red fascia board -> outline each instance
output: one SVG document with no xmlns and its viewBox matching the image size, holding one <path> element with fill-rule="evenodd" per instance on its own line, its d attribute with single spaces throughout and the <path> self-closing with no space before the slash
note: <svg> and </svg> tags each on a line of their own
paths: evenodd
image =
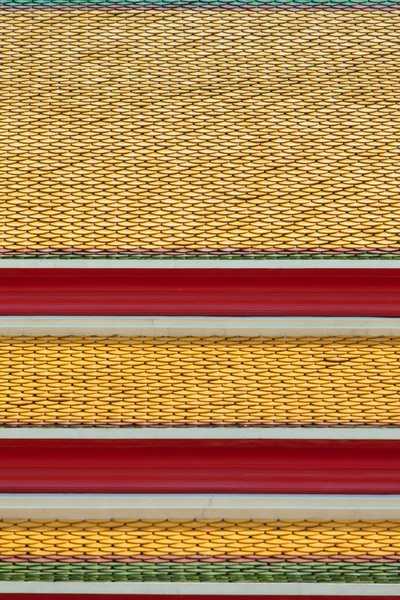
<svg viewBox="0 0 400 600">
<path fill-rule="evenodd" d="M 16 440 L 0 440 L 0 492 L 5 493 L 249 493 L 400 494 L 400 441 L 308 440 L 77 440 Z"/>
<path fill-rule="evenodd" d="M 133 268 L 109 269 L 99 268 L 44 269 L 7 268 L 0 271 L 0 315 L 136 315 L 263 316 L 285 315 L 310 316 L 369 316 L 400 317 L 400 269 L 344 269 L 338 268 L 276 269 L 191 269 Z"/>
</svg>

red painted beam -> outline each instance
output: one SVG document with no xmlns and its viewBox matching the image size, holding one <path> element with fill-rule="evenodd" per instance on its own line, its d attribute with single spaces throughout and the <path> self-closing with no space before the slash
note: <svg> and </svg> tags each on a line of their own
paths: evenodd
<svg viewBox="0 0 400 600">
<path fill-rule="evenodd" d="M 0 315 L 239 315 L 382 316 L 400 316 L 400 269 L 187 269 L 41 269 L 9 268 L 0 270 Z"/>
<path fill-rule="evenodd" d="M 265 493 L 400 494 L 400 441 L 386 441 L 256 440 L 14 440 L 0 440 L 0 492 L 17 493 Z"/>
</svg>

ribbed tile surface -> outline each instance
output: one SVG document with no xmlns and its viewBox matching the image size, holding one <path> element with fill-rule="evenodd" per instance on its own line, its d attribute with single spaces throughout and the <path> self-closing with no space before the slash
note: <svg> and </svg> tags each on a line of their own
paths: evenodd
<svg viewBox="0 0 400 600">
<path fill-rule="evenodd" d="M 62 425 L 67 426 L 243 426 L 400 426 L 399 388 L 400 338 L 309 338 L 177 337 L 94 337 L 0 337 L 0 424 L 8 426 Z"/>
<path fill-rule="evenodd" d="M 400 192 L 398 165 L 400 140 L 399 79 L 400 55 L 399 37 L 400 11 L 379 9 L 347 11 L 350 0 L 335 10 L 234 10 L 235 4 L 223 10 L 191 9 L 176 10 L 158 2 L 163 11 L 149 8 L 146 1 L 135 4 L 147 10 L 103 10 L 110 2 L 91 3 L 91 10 L 71 8 L 76 2 L 2 0 L 0 16 L 1 64 L 0 127 L 0 256 L 86 255 L 135 256 L 207 255 L 286 256 L 330 255 L 351 256 L 399 256 Z"/>
<path fill-rule="evenodd" d="M 400 522 L 394 521 L 293 521 L 122 521 L 0 521 L 0 579 L 23 580 L 204 581 L 357 581 L 400 582 L 399 562 L 400 556 Z"/>
</svg>

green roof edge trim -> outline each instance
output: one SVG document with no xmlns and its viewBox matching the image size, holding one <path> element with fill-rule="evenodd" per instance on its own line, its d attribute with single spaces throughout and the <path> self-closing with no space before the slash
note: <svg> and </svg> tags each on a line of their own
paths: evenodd
<svg viewBox="0 0 400 600">
<path fill-rule="evenodd" d="M 86 259 L 95 261 L 107 259 L 120 260 L 141 260 L 150 262 L 155 259 L 160 260 L 211 260 L 209 262 L 223 260 L 238 260 L 242 261 L 251 260 L 298 260 L 342 260 L 344 259 L 357 261 L 366 259 L 379 261 L 383 259 L 396 261 L 400 261 L 400 254 L 333 254 L 266 254 L 196 254 L 175 255 L 173 254 L 145 254 L 97 254 L 97 255 L 81 253 L 67 254 L 33 254 L 4 255 L 0 255 L 0 260 L 6 260 L 43 259 L 62 260 Z"/>
<path fill-rule="evenodd" d="M 334 562 L 326 563 L 320 562 L 298 563 L 280 562 L 269 564 L 258 562 L 234 563 L 230 562 L 222 563 L 130 563 L 116 562 L 112 563 L 76 562 L 66 563 L 54 562 L 36 563 L 32 562 L 4 563 L 0 564 L 0 581 L 68 581 L 145 582 L 253 582 L 266 583 L 270 582 L 295 583 L 400 583 L 400 563 L 348 562 Z"/>
</svg>

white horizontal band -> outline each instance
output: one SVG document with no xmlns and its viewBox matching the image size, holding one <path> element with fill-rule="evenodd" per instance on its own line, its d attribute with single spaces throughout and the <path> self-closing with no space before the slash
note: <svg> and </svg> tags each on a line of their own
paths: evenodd
<svg viewBox="0 0 400 600">
<path fill-rule="evenodd" d="M 0 514 L 3 519 L 157 519 L 259 519 L 266 520 L 287 519 L 301 520 L 305 519 L 338 520 L 384 520 L 400 518 L 400 495 L 361 495 L 228 495 L 184 494 L 46 494 L 0 494 Z"/>
<path fill-rule="evenodd" d="M 159 583 L 145 582 L 135 583 L 117 582 L 113 583 L 102 582 L 7 582 L 1 581 L 1 593 L 75 594 L 125 594 L 184 595 L 214 595 L 229 596 L 248 595 L 255 596 L 268 595 L 319 596 L 400 596 L 400 584 L 352 583 L 247 583 L 239 582 L 231 583 L 165 582 Z"/>
<path fill-rule="evenodd" d="M 24 259 L 0 259 L 0 268 L 107 268 L 136 268 L 140 269 L 159 268 L 209 268 L 230 268 L 234 269 L 241 268 L 253 269 L 272 268 L 276 269 L 295 268 L 394 268 L 400 268 L 400 256 L 399 259 L 319 259 L 244 259 L 240 258 L 234 259 L 221 259 L 217 258 L 207 259 L 139 259 L 55 259 L 44 258 Z"/>
<path fill-rule="evenodd" d="M 305 440 L 309 439 L 328 440 L 400 440 L 400 428 L 311 428 L 253 428 L 249 427 L 244 428 L 230 427 L 222 428 L 214 427 L 206 428 L 200 427 L 176 428 L 172 427 L 162 428 L 70 428 L 55 427 L 9 428 L 1 427 L 0 432 L 0 439 L 122 439 L 126 440 L 151 439 L 221 439 L 270 439 Z"/>
<path fill-rule="evenodd" d="M 116 317 L 110 316 L 102 317 L 80 316 L 0 316 L 0 335 L 10 335 L 15 336 L 24 335 L 35 336 L 48 335 L 61 336 L 65 335 L 132 336 L 221 336 L 225 337 L 242 336 L 250 337 L 325 336 L 400 336 L 400 318 L 348 317 L 147 317 Z"/>
</svg>

